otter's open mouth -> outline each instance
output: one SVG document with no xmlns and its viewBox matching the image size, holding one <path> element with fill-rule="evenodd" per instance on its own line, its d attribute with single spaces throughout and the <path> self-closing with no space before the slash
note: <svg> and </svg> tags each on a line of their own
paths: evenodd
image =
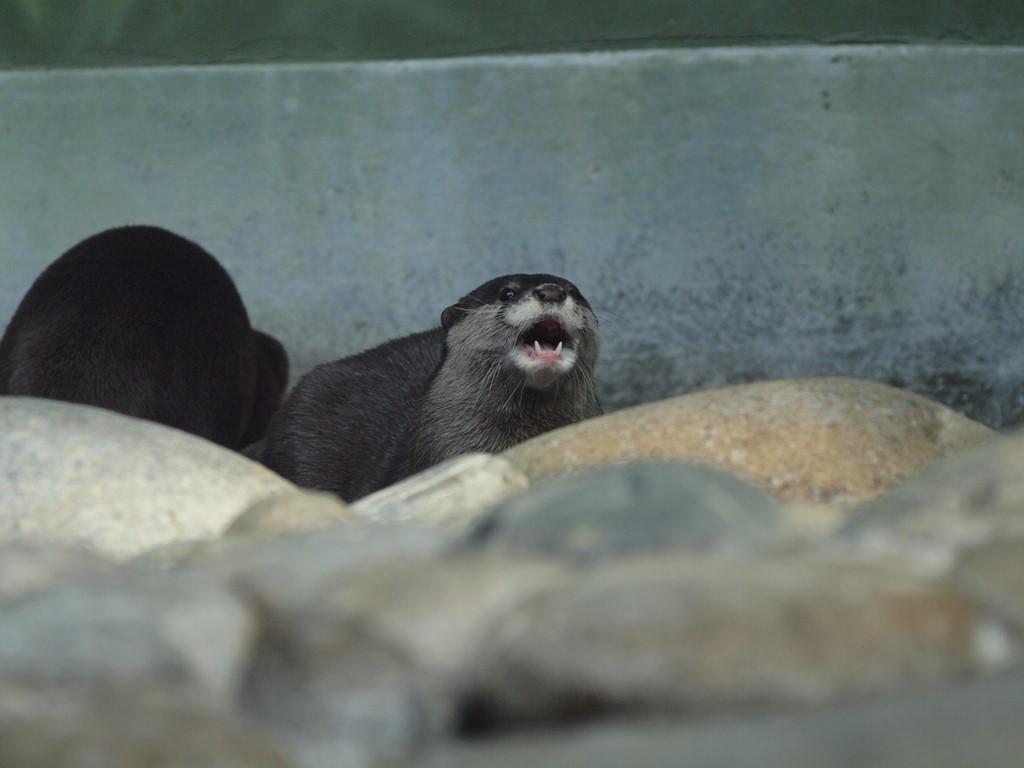
<svg viewBox="0 0 1024 768">
<path fill-rule="evenodd" d="M 545 319 L 534 324 L 520 336 L 520 342 L 525 346 L 527 354 L 530 358 L 537 360 L 561 360 L 564 350 L 571 349 L 573 345 L 572 337 L 560 322 L 554 319 Z"/>
</svg>

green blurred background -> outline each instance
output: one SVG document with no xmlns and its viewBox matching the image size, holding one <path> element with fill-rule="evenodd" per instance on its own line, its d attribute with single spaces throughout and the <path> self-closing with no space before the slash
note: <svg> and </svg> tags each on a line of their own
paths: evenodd
<svg viewBox="0 0 1024 768">
<path fill-rule="evenodd" d="M 801 0 L 365 0 L 103 0 L 96 2 L 57 0 L 0 0 L 0 66 L 22 68 L 301 61 L 335 61 L 454 56 L 472 54 L 777 43 L 918 42 L 1024 43 L 1024 4 L 1018 0 L 990 0 L 970 3 L 954 0 L 839 0 L 832 2 Z"/>
</svg>

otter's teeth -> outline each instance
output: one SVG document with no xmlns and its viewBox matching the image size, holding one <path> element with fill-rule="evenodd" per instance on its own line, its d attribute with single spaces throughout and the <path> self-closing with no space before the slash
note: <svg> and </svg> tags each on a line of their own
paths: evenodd
<svg viewBox="0 0 1024 768">
<path fill-rule="evenodd" d="M 559 341 L 555 349 L 556 354 L 561 354 L 563 346 L 563 342 Z"/>
</svg>

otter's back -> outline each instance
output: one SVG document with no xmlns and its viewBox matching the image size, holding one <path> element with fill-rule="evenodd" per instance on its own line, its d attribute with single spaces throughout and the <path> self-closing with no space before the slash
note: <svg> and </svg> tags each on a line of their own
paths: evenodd
<svg viewBox="0 0 1024 768">
<path fill-rule="evenodd" d="M 76 245 L 43 271 L 21 302 L 0 343 L 0 393 L 43 397 L 102 407 L 176 427 L 231 447 L 238 447 L 252 411 L 258 355 L 246 310 L 230 276 L 212 256 L 193 242 L 157 227 L 133 226 L 104 231 Z"/>
<path fill-rule="evenodd" d="M 407 431 L 414 411 L 428 381 L 443 360 L 444 330 L 438 328 L 394 340 L 356 355 L 317 366 L 302 377 L 272 421 L 259 460 L 299 486 L 333 492 L 350 502 L 409 474 Z"/>
</svg>

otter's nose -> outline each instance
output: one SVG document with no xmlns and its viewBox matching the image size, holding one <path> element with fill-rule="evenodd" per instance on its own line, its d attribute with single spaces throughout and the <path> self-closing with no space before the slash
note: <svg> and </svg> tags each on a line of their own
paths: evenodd
<svg viewBox="0 0 1024 768">
<path fill-rule="evenodd" d="M 559 286 L 552 284 L 545 284 L 534 289 L 533 293 L 536 298 L 542 302 L 549 303 L 559 303 L 564 301 L 566 297 L 564 289 Z"/>
</svg>

